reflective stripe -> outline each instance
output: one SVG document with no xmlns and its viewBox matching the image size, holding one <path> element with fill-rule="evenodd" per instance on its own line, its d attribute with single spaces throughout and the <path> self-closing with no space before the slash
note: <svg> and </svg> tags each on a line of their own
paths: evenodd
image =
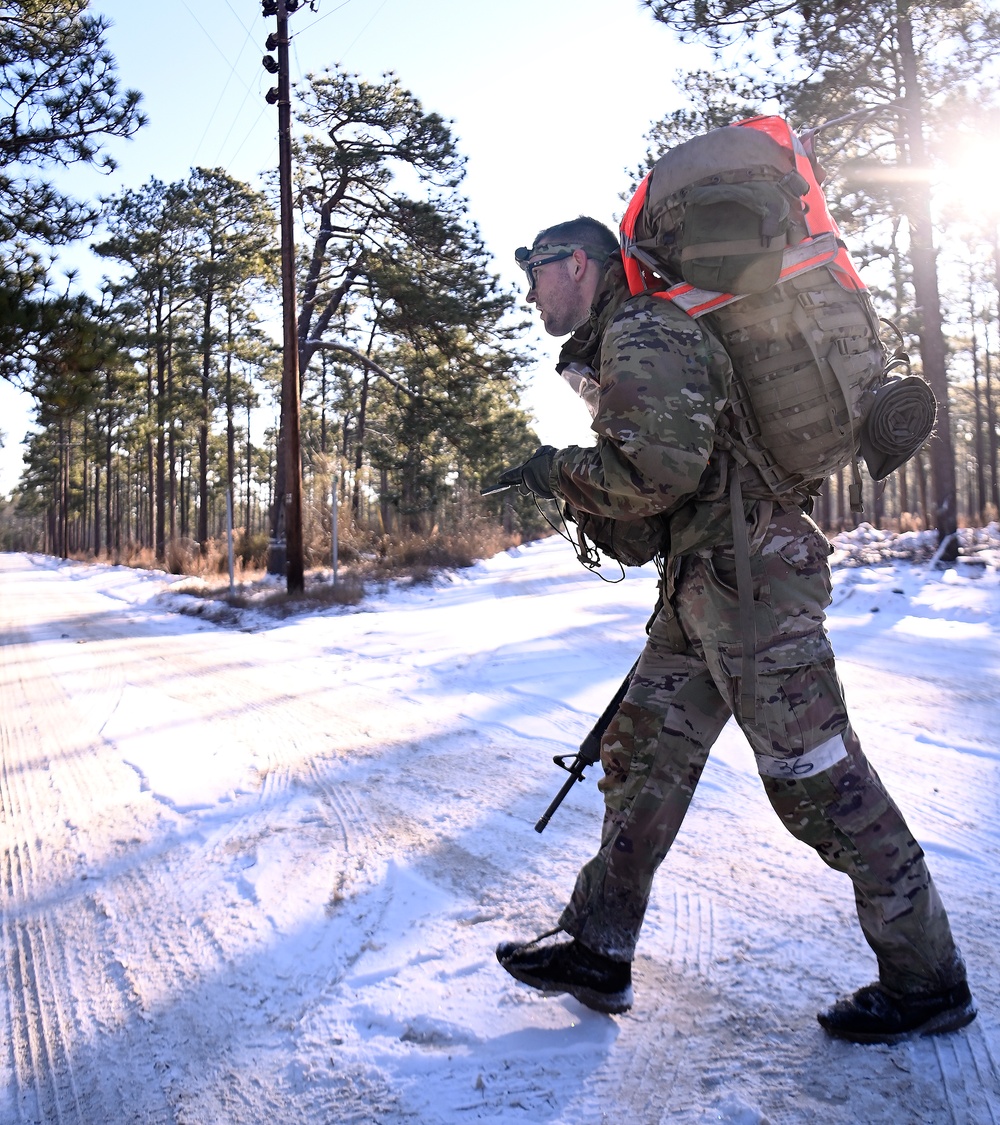
<svg viewBox="0 0 1000 1125">
<path fill-rule="evenodd" d="M 652 172 L 650 171 L 644 177 L 632 198 L 621 223 L 621 254 L 630 291 L 633 295 L 643 291 L 650 283 L 652 274 L 649 278 L 644 277 L 641 265 L 632 255 L 635 239 L 635 226 L 645 201 Z"/>
<path fill-rule="evenodd" d="M 783 250 L 783 266 L 779 282 L 830 263 L 838 256 L 839 248 L 835 236 L 829 232 L 806 239 Z M 694 318 L 739 300 L 744 296 L 699 289 L 684 283 L 665 291 L 654 293 L 655 296 L 672 301 Z"/>
<path fill-rule="evenodd" d="M 822 773 L 847 756 L 847 749 L 842 735 L 838 734 L 811 750 L 797 757 L 778 758 L 760 754 L 756 754 L 759 773 L 763 776 L 794 779 L 802 778 Z"/>
</svg>

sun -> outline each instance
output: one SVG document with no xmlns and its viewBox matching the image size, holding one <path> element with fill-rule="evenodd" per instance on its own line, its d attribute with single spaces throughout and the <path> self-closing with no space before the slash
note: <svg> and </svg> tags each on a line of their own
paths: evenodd
<svg viewBox="0 0 1000 1125">
<path fill-rule="evenodd" d="M 1000 220 L 1000 146 L 964 140 L 943 149 L 931 173 L 931 186 L 935 207 L 942 219 L 966 223 L 979 227 L 996 228 Z"/>
</svg>

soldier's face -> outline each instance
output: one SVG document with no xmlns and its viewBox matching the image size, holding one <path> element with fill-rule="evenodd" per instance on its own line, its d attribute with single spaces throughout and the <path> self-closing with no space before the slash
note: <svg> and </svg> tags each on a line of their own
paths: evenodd
<svg viewBox="0 0 1000 1125">
<path fill-rule="evenodd" d="M 589 314 L 589 303 L 584 294 L 578 275 L 583 276 L 575 255 L 538 266 L 533 270 L 534 284 L 527 294 L 527 300 L 537 306 L 545 331 L 552 336 L 563 336 L 572 332 Z M 546 257 L 545 248 L 540 248 L 536 256 L 540 259 Z"/>
</svg>

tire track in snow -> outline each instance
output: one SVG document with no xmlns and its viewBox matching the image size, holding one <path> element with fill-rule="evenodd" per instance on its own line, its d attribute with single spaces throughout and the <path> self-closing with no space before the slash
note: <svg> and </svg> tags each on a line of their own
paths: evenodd
<svg viewBox="0 0 1000 1125">
<path fill-rule="evenodd" d="M 6 1031 L 9 1064 L 4 1121 L 87 1123 L 123 1119 L 120 1092 L 113 1088 L 121 1055 L 118 1035 L 107 1036 L 100 1066 L 92 1059 L 95 1035 L 127 1024 L 130 1003 L 114 974 L 114 959 L 87 897 L 78 825 L 94 825 L 98 836 L 83 845 L 85 851 L 114 858 L 118 829 L 105 802 L 121 783 L 121 767 L 104 750 L 96 731 L 108 707 L 113 707 L 121 673 L 111 658 L 103 654 L 95 671 L 94 648 L 76 647 L 63 631 L 87 617 L 76 591 L 67 591 L 54 572 L 47 586 L 42 624 L 37 630 L 27 627 L 28 613 L 38 614 L 37 597 L 19 596 L 16 560 L 1 562 L 7 594 L 2 604 L 4 643 L 0 650 L 0 801 L 3 807 L 3 881 L 7 890 L 2 911 L 7 992 Z M 167 1121 L 155 1084 L 141 1094 L 144 1121 Z M 135 827 L 134 813 L 129 819 L 129 832 Z"/>
<path fill-rule="evenodd" d="M 0 651 L 0 716 L 4 716 L 0 736 L 0 801 L 4 814 L 3 882 L 6 890 L 2 917 L 6 978 L 6 1041 L 9 1045 L 9 1064 L 15 1090 L 17 1121 L 69 1121 L 78 1119 L 80 1109 L 71 1062 L 66 1047 L 67 1032 L 63 978 L 53 970 L 47 921 L 42 917 L 10 918 L 11 907 L 27 908 L 38 890 L 36 853 L 43 843 L 36 832 L 53 819 L 54 811 L 36 783 L 39 774 L 48 772 L 49 763 L 41 745 L 43 738 L 32 739 L 23 726 L 23 717 L 29 714 L 21 666 L 26 650 L 25 635 L 14 625 Z M 56 851 L 46 862 L 56 865 L 55 882 L 67 878 L 63 852 Z"/>
<path fill-rule="evenodd" d="M 669 912 L 672 920 L 672 930 L 669 946 L 669 957 L 680 966 L 693 970 L 706 979 L 710 977 L 715 954 L 715 908 L 712 898 L 697 893 L 674 892 L 672 908 Z"/>
<path fill-rule="evenodd" d="M 12 1068 L 18 1090 L 17 1121 L 76 1122 L 83 1120 L 74 1071 L 67 1047 L 67 1022 L 64 1010 L 65 1000 L 52 963 L 47 925 L 44 920 L 7 922 L 3 923 L 4 947 L 7 961 L 8 1023 Z"/>
<path fill-rule="evenodd" d="M 1000 1104 L 1000 1076 L 979 1022 L 980 1017 L 963 1033 L 931 1038 L 934 1050 L 944 1102 L 953 1125 L 997 1125 L 996 1105 Z"/>
<path fill-rule="evenodd" d="M 336 780 L 314 759 L 308 763 L 309 777 L 329 815 L 329 822 L 335 825 L 342 839 L 345 863 L 349 858 L 360 858 L 374 847 L 384 829 L 378 817 L 374 819 L 361 804 L 350 786 Z"/>
<path fill-rule="evenodd" d="M 140 1120 L 173 1120 L 166 1101 L 176 1090 L 198 1114 L 204 1104 L 208 1121 L 221 1106 L 212 1100 L 230 1084 L 220 1072 L 232 1049 L 223 1025 L 228 1017 L 253 1024 L 273 1016 L 292 1029 L 297 1018 L 295 995 L 311 995 L 329 968 L 306 962 L 303 980 L 254 980 L 256 958 L 247 937 L 247 903 L 227 912 L 226 895 L 240 884 L 231 860 L 247 845 L 251 849 L 288 805 L 287 822 L 294 820 L 301 800 L 312 795 L 323 816 L 304 830 L 313 835 L 327 826 L 337 833 L 324 840 L 333 870 L 345 871 L 348 883 L 356 877 L 350 857 L 369 858 L 384 836 L 382 820 L 366 814 L 359 803 L 316 758 L 315 731 L 333 731 L 322 747 L 324 758 L 340 746 L 360 743 L 364 725 L 344 718 L 344 712 L 367 715 L 374 711 L 374 694 L 357 689 L 310 698 L 278 695 L 267 681 L 272 670 L 247 663 L 244 640 L 231 634 L 202 637 L 157 635 L 133 641 L 128 678 L 143 690 L 160 690 L 189 705 L 208 739 L 235 738 L 255 751 L 259 788 L 200 820 L 205 829 L 188 840 L 165 841 L 167 850 L 107 874 L 94 899 L 107 915 L 108 961 L 119 965 L 118 991 L 133 1004 L 128 1041 L 135 1054 L 124 1065 L 130 1075 L 140 1066 L 160 1072 L 169 1090 Z M 115 1109 L 97 1099 L 87 1103 L 78 1115 L 70 1105 L 67 1119 L 92 1122 L 117 1119 Z M 175 1052 L 183 1042 L 183 1057 L 212 1059 L 209 1076 L 181 1075 Z M 370 917 L 388 907 L 389 899 L 378 887 L 359 904 Z M 37 1072 L 59 1075 L 66 1071 L 61 1059 L 40 1057 Z M 63 770 L 68 789 L 92 790 L 88 776 Z M 81 1038 L 70 1029 L 38 1040 L 68 1042 Z M 39 822 L 39 811 L 32 807 L 18 815 L 23 825 Z M 262 1025 L 253 1040 L 273 1040 L 275 1028 Z M 249 929 L 265 936 L 270 931 L 264 917 Z M 44 875 L 53 870 L 47 862 L 26 865 Z M 279 1070 L 289 1054 L 275 1043 Z M 206 1003 L 219 1017 L 207 1020 L 201 1012 Z M 246 1096 L 261 1098 L 260 1091 L 246 1088 Z M 85 649 L 69 649 L 70 660 Z M 115 749 L 107 757 L 120 766 Z M 74 687 L 87 691 L 80 676 Z M 17 850 L 11 857 L 25 865 Z"/>
</svg>

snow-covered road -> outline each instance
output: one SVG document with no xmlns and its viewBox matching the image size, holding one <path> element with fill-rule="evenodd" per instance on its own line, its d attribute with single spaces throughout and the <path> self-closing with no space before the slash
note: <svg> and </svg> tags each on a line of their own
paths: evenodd
<svg viewBox="0 0 1000 1125">
<path fill-rule="evenodd" d="M 226 628 L 176 611 L 185 602 L 166 575 L 0 554 L 0 787 L 3 894 L 0 958 L 0 1123 L 33 1123 L 362 1123 L 444 1125 L 480 1120 L 537 1125 L 700 1123 L 1000 1123 L 998 858 L 1000 843 L 1000 575 L 994 562 L 944 571 L 907 563 L 839 570 L 831 626 L 855 722 L 868 751 L 925 848 L 967 960 L 981 1016 L 965 1032 L 890 1048 L 831 1043 L 814 1021 L 818 1008 L 876 975 L 855 923 L 849 885 L 783 832 L 760 790 L 749 751 L 732 724 L 722 735 L 677 844 L 661 872 L 636 963 L 636 1008 L 614 1020 L 516 985 L 494 962 L 495 943 L 549 929 L 598 833 L 601 803 L 593 781 L 576 787 L 541 837 L 532 826 L 562 781 L 551 754 L 573 751 L 639 651 L 656 579 L 646 570 L 608 586 L 579 569 L 566 545 L 552 539 L 483 563 L 433 587 L 396 591 L 357 607 L 276 622 L 251 613 Z"/>
</svg>

